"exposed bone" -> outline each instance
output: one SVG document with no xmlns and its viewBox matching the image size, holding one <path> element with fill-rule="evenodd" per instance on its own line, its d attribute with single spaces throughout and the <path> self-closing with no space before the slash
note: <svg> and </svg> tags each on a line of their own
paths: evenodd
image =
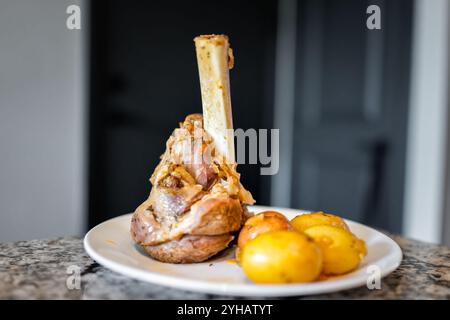
<svg viewBox="0 0 450 320">
<path fill-rule="evenodd" d="M 233 126 L 229 78 L 229 71 L 232 67 L 233 59 L 227 35 L 201 35 L 194 39 L 196 50 L 200 81 L 201 89 L 204 124 L 205 131 L 210 135 L 214 142 L 216 151 L 223 156 L 228 163 L 235 163 Z"/>
</svg>

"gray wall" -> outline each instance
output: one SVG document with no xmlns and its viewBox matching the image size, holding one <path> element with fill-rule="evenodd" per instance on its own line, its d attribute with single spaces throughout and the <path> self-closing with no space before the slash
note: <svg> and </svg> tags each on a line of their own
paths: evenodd
<svg viewBox="0 0 450 320">
<path fill-rule="evenodd" d="M 0 241 L 9 241 L 50 237 L 61 235 L 77 235 L 82 233 L 85 219 L 84 172 L 84 161 L 85 73 L 83 61 L 84 47 L 82 31 L 67 30 L 66 25 L 66 7 L 71 4 L 78 4 L 82 6 L 82 15 L 87 15 L 80 1 L 46 0 L 1 0 L 0 6 Z"/>
</svg>

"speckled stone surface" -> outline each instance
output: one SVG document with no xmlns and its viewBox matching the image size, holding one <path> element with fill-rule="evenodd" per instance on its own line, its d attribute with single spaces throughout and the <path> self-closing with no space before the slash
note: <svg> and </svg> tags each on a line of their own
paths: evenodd
<svg viewBox="0 0 450 320">
<path fill-rule="evenodd" d="M 134 280 L 108 270 L 94 262 L 84 251 L 81 240 L 77 238 L 61 238 L 50 240 L 39 240 L 0 244 L 0 299 L 228 299 L 233 297 L 200 294 L 171 289 Z M 362 299 L 450 299 L 450 248 L 413 241 L 393 236 L 394 240 L 400 245 L 403 251 L 404 257 L 400 267 L 390 275 L 383 279 L 380 290 L 370 290 L 365 287 L 343 291 L 331 294 L 303 297 L 307 299 L 347 299 L 351 298 Z M 78 266 L 81 273 L 81 289 L 68 289 L 67 283 L 69 275 L 67 267 Z M 69 278 L 69 288 L 71 283 Z"/>
</svg>

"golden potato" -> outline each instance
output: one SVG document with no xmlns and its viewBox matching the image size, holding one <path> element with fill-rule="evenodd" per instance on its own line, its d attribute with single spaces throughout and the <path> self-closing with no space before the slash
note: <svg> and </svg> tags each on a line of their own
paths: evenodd
<svg viewBox="0 0 450 320">
<path fill-rule="evenodd" d="M 304 233 L 313 239 L 320 246 L 323 256 L 323 274 L 334 275 L 343 274 L 351 271 L 357 268 L 362 259 L 366 254 L 366 249 L 364 241 L 360 240 L 350 232 L 341 228 L 326 225 L 312 226 L 304 231 Z"/>
<path fill-rule="evenodd" d="M 248 219 L 242 228 L 239 234 L 238 241 L 238 248 L 241 250 L 245 244 L 250 240 L 254 239 L 259 234 L 271 231 L 284 230 L 289 230 L 292 228 L 288 219 L 280 213 L 273 211 L 266 211 L 258 214 Z"/>
<path fill-rule="evenodd" d="M 303 214 L 299 215 L 292 219 L 291 224 L 295 230 L 299 231 L 303 231 L 313 226 L 322 225 L 328 225 L 340 228 L 349 231 L 349 228 L 342 218 L 332 214 L 328 214 L 323 212 L 312 212 L 314 213 Z"/>
<path fill-rule="evenodd" d="M 241 265 L 245 274 L 253 281 L 257 283 L 275 284 L 286 283 L 296 283 L 313 281 L 320 275 L 322 268 L 322 254 L 318 245 L 305 235 L 295 231 L 271 231 L 259 235 L 255 238 L 251 240 L 243 247 L 241 255 Z"/>
</svg>

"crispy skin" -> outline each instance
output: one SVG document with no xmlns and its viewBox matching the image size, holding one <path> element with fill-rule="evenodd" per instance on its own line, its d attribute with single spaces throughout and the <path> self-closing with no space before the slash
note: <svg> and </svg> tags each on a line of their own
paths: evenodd
<svg viewBox="0 0 450 320">
<path fill-rule="evenodd" d="M 143 246 L 144 250 L 152 257 L 157 260 L 170 263 L 195 263 L 204 261 L 226 248 L 233 238 L 230 234 L 223 234 L 225 235 L 205 236 L 194 236 L 188 235 L 184 236 L 179 240 L 174 240 L 155 246 Z"/>
<path fill-rule="evenodd" d="M 192 228 L 186 233 L 194 235 L 215 235 L 230 232 L 238 231 L 243 223 L 243 209 L 241 204 L 238 199 L 234 199 L 222 194 L 221 195 L 205 196 L 202 200 L 195 203 L 191 208 L 191 212 L 196 218 Z"/>
<path fill-rule="evenodd" d="M 133 216 L 131 224 L 131 233 L 134 241 L 143 245 L 156 245 L 179 238 L 184 235 L 220 235 L 238 231 L 244 222 L 244 210 L 239 200 L 230 198 L 225 195 L 217 195 L 207 196 L 193 204 L 190 208 L 190 210 L 177 219 L 173 217 L 165 217 L 166 219 L 158 221 L 158 217 L 152 212 L 150 203 L 148 200 L 136 210 Z"/>
</svg>

